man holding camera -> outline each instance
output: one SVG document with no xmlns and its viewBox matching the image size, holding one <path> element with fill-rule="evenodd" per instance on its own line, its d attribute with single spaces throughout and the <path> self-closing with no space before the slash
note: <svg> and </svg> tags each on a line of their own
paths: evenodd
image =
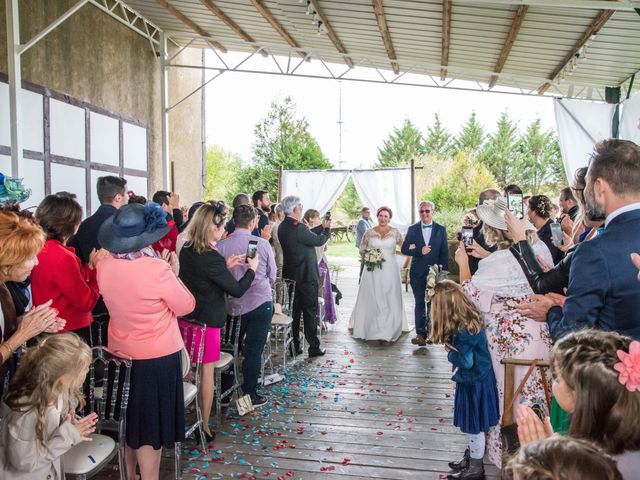
<svg viewBox="0 0 640 480">
<path fill-rule="evenodd" d="M 283 251 L 283 278 L 295 281 L 295 295 L 293 309 L 293 338 L 295 355 L 302 354 L 299 331 L 301 315 L 303 319 L 305 339 L 309 345 L 308 357 L 315 357 L 324 355 L 326 351 L 320 348 L 320 342 L 317 336 L 317 328 L 316 319 L 318 304 L 318 291 L 319 275 L 318 264 L 315 247 L 323 246 L 329 239 L 331 223 L 329 215 L 326 216 L 321 225 L 311 230 L 302 221 L 303 207 L 299 197 L 287 196 L 280 203 L 286 216 L 283 222 L 279 225 L 277 234 Z"/>
<path fill-rule="evenodd" d="M 407 256 L 411 256 L 411 264 L 409 273 L 411 286 L 415 300 L 415 319 L 416 337 L 411 340 L 412 344 L 420 346 L 425 346 L 430 333 L 431 324 L 427 317 L 427 307 L 425 298 L 427 282 L 427 276 L 432 265 L 440 265 L 445 271 L 448 267 L 449 254 L 447 233 L 445 227 L 433 221 L 433 217 L 435 210 L 435 205 L 429 201 L 425 201 L 419 204 L 420 221 L 409 228 L 401 249 L 402 253 Z"/>
</svg>

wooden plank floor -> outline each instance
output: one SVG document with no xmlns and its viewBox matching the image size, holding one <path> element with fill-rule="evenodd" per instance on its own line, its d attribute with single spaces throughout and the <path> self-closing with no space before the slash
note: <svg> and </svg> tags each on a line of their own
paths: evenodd
<svg viewBox="0 0 640 480">
<path fill-rule="evenodd" d="M 338 285 L 344 296 L 339 307 L 340 321 L 325 334 L 322 342 L 328 353 L 319 359 L 299 361 L 289 370 L 284 381 L 267 387 L 270 403 L 251 416 L 226 418 L 223 426 L 209 452 L 203 454 L 193 442 L 187 442 L 183 457 L 183 479 L 243 478 L 314 479 L 336 476 L 346 479 L 446 479 L 447 461 L 460 458 L 466 446 L 466 438 L 452 424 L 454 384 L 450 381 L 451 369 L 442 347 L 417 348 L 409 343 L 412 333 L 403 335 L 395 344 L 388 345 L 354 340 L 347 331 L 348 320 L 357 294 L 358 265 L 354 260 L 330 259 L 345 265 L 345 270 L 339 274 Z M 173 478 L 173 460 L 168 458 L 163 461 L 161 479 Z M 410 291 L 404 295 L 408 319 L 412 325 L 413 298 Z M 494 466 L 487 466 L 487 478 L 498 479 L 498 471 Z M 103 474 L 101 478 L 116 478 L 114 471 Z"/>
</svg>

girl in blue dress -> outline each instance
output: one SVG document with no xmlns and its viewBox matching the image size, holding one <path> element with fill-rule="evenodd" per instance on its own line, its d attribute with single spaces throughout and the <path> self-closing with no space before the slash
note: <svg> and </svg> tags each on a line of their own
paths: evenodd
<svg viewBox="0 0 640 480">
<path fill-rule="evenodd" d="M 468 436 L 468 447 L 462 460 L 448 463 L 454 473 L 448 479 L 469 480 L 479 480 L 484 479 L 483 459 L 486 445 L 485 434 L 490 428 L 498 424 L 500 414 L 497 388 L 483 323 L 480 313 L 475 306 L 466 296 L 461 286 L 450 280 L 436 281 L 438 274 L 432 276 L 428 292 L 431 297 L 431 312 L 432 330 L 431 339 L 434 344 L 444 344 L 448 354 L 448 359 L 455 371 L 452 379 L 456 384 L 453 424 Z"/>
</svg>

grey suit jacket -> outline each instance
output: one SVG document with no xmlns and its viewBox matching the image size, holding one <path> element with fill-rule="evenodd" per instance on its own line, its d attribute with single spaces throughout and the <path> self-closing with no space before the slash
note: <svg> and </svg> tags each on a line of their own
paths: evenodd
<svg viewBox="0 0 640 480">
<path fill-rule="evenodd" d="M 358 222 L 356 228 L 356 232 L 355 247 L 360 248 L 363 237 L 367 230 L 371 229 L 373 225 L 370 220 L 366 220 L 365 218 L 361 217 Z"/>
</svg>

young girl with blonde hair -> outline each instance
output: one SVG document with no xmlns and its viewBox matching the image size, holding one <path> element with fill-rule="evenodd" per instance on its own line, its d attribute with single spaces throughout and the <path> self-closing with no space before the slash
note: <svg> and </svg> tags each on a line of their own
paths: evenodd
<svg viewBox="0 0 640 480">
<path fill-rule="evenodd" d="M 562 409 L 571 415 L 569 436 L 594 442 L 615 458 L 622 476 L 626 480 L 637 479 L 640 468 L 640 429 L 637 422 L 640 417 L 640 343 L 617 333 L 594 330 L 585 330 L 568 334 L 554 345 L 551 357 L 551 368 L 554 378 L 552 388 L 554 396 Z M 553 435 L 553 431 L 548 417 L 542 422 L 530 408 L 521 405 L 518 410 L 518 430 L 521 446 Z"/>
<path fill-rule="evenodd" d="M 438 274 L 432 267 L 428 280 L 428 295 L 431 295 L 431 319 L 433 328 L 431 339 L 434 344 L 444 344 L 448 352 L 448 359 L 455 369 L 452 379 L 456 384 L 453 424 L 468 436 L 468 447 L 462 460 L 458 462 L 450 462 L 449 466 L 455 473 L 447 478 L 465 480 L 479 480 L 484 479 L 483 459 L 486 445 L 485 434 L 492 427 L 498 424 L 499 416 L 498 393 L 486 336 L 480 313 L 473 303 L 467 298 L 461 286 L 450 280 L 437 280 Z"/>
<path fill-rule="evenodd" d="M 9 388 L 4 402 L 0 408 L 0 416 L 3 420 L 0 429 L 0 477 L 15 480 L 64 480 L 61 457 L 76 444 L 89 440 L 97 422 L 97 415 L 93 413 L 81 419 L 75 416 L 75 408 L 82 408 L 84 401 L 81 390 L 91 362 L 91 350 L 75 333 L 64 333 L 47 337 L 38 344 L 27 351 Z"/>
</svg>

